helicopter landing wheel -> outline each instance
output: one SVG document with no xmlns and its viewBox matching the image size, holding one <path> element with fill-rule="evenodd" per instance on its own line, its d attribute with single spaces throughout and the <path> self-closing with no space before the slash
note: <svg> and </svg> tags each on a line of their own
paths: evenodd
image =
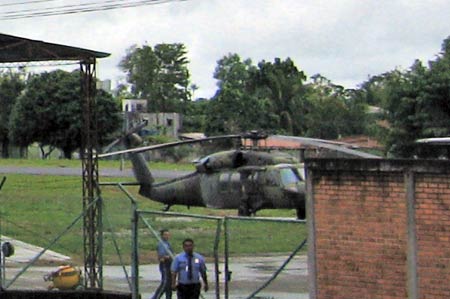
<svg viewBox="0 0 450 299">
<path fill-rule="evenodd" d="M 304 220 L 306 219 L 306 212 L 304 208 L 298 208 L 296 209 L 297 219 Z"/>
<path fill-rule="evenodd" d="M 238 212 L 238 216 L 251 216 L 252 213 L 251 212 L 249 208 L 247 207 L 241 207 L 243 206 L 239 207 Z"/>
</svg>

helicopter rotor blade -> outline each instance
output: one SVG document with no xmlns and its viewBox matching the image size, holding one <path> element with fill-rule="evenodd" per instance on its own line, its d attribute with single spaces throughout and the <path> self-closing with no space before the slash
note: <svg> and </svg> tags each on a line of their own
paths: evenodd
<svg viewBox="0 0 450 299">
<path fill-rule="evenodd" d="M 103 152 L 103 153 L 107 153 L 116 145 L 120 143 L 128 136 L 139 131 L 144 128 L 148 124 L 148 120 L 144 120 L 142 123 L 137 126 L 132 128 L 127 131 L 120 137 L 116 139 L 106 146 L 104 147 Z"/>
<path fill-rule="evenodd" d="M 303 144 L 317 147 L 324 148 L 340 152 L 361 158 L 374 159 L 380 159 L 381 157 L 371 154 L 356 150 L 345 147 L 336 142 L 321 139 L 302 137 L 290 136 L 276 135 L 272 135 L 281 140 L 291 141 L 295 141 Z"/>
<path fill-rule="evenodd" d="M 132 153 L 139 153 L 151 150 L 162 149 L 187 144 L 201 143 L 202 142 L 219 140 L 232 139 L 240 139 L 242 135 L 224 135 L 222 136 L 216 136 L 203 138 L 199 139 L 179 141 L 168 143 L 152 145 L 147 146 L 124 150 L 108 153 L 98 155 L 99 158 L 102 158 L 121 154 Z"/>
</svg>

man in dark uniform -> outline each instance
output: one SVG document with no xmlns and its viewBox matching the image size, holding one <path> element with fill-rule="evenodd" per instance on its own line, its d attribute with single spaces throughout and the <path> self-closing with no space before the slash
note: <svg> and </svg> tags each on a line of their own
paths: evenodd
<svg viewBox="0 0 450 299">
<path fill-rule="evenodd" d="M 203 281 L 204 287 L 204 291 L 207 292 L 209 288 L 208 285 L 205 260 L 203 256 L 195 252 L 194 251 L 194 241 L 191 239 L 185 239 L 183 242 L 183 252 L 177 255 L 174 259 L 171 266 L 172 276 L 172 289 L 177 291 L 177 295 L 178 299 L 198 299 L 200 295 L 201 286 L 200 277 Z M 178 278 L 178 284 L 176 283 Z"/>
<path fill-rule="evenodd" d="M 169 244 L 170 234 L 167 229 L 162 229 L 160 232 L 161 236 L 161 240 L 157 246 L 157 251 L 159 262 L 159 268 L 161 275 L 161 282 L 155 293 L 151 299 L 157 299 L 161 298 L 164 293 L 166 294 L 166 299 L 172 299 L 172 292 L 171 273 L 170 268 L 172 261 L 173 252 L 170 243 Z"/>
</svg>

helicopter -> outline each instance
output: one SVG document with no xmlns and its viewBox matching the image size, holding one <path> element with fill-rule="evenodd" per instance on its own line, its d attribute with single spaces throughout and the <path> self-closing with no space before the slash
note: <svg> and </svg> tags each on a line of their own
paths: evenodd
<svg viewBox="0 0 450 299">
<path fill-rule="evenodd" d="M 129 154 L 136 180 L 140 186 L 139 193 L 143 196 L 166 205 L 165 211 L 169 210 L 172 205 L 179 205 L 205 207 L 217 209 L 237 209 L 239 216 L 250 216 L 262 209 L 296 209 L 297 219 L 305 219 L 306 186 L 304 164 L 289 154 L 281 152 L 268 152 L 241 148 L 213 153 L 195 161 L 195 171 L 189 174 L 156 184 L 142 152 L 204 141 L 235 139 L 241 141 L 250 139 L 253 145 L 257 144 L 259 140 L 266 139 L 269 135 L 254 131 L 241 135 L 229 135 L 208 137 L 199 139 L 173 142 L 164 144 L 142 146 L 142 138 L 137 134 L 139 126 L 126 133 L 124 140 L 127 149 L 98 155 L 99 158 L 122 154 Z M 298 142 L 312 146 L 326 148 L 362 158 L 380 158 L 374 155 L 344 147 L 325 140 L 300 137 L 277 135 L 278 139 Z"/>
</svg>

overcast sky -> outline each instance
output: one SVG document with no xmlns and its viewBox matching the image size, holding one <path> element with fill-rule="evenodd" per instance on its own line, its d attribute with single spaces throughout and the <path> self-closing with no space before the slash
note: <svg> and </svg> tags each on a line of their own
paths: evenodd
<svg viewBox="0 0 450 299">
<path fill-rule="evenodd" d="M 117 66 L 131 44 L 136 45 L 180 42 L 186 45 L 190 62 L 191 81 L 199 86 L 196 97 L 211 97 L 217 89 L 213 74 L 218 60 L 229 53 L 238 53 L 243 59 L 251 58 L 255 65 L 261 60 L 272 61 L 276 57 L 283 59 L 290 57 L 299 69 L 304 71 L 308 77 L 318 73 L 347 88 L 353 88 L 367 79 L 369 75 L 376 75 L 397 68 L 407 69 L 416 58 L 426 62 L 434 59 L 440 51 L 441 43 L 450 33 L 450 1 L 446 0 L 333 0 L 186 0 L 129 8 L 46 17 L 4 20 L 5 12 L 43 7 L 109 1 L 105 0 L 64 1 L 8 0 L 0 2 L 0 33 L 97 50 L 112 53 L 109 58 L 98 60 L 97 77 L 101 79 L 111 79 L 114 85 L 125 78 Z M 5 6 L 5 3 L 30 2 L 25 6 Z"/>
</svg>

